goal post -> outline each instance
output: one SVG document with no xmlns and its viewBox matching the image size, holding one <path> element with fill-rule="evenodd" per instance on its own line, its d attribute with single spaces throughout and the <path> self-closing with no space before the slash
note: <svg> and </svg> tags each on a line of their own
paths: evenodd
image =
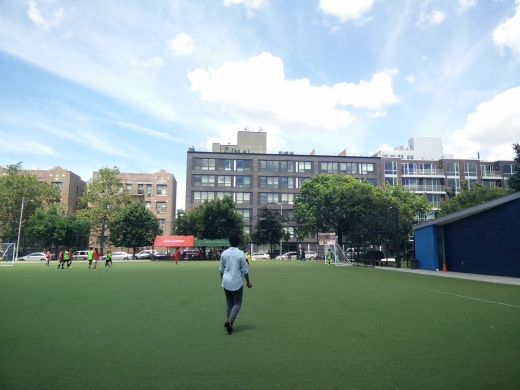
<svg viewBox="0 0 520 390">
<path fill-rule="evenodd" d="M 337 266 L 341 266 L 352 265 L 350 260 L 343 251 L 339 245 L 336 241 L 336 233 L 318 233 L 318 244 L 324 246 L 325 254 L 324 253 L 325 264 L 333 264 Z M 327 259 L 329 251 L 331 259 L 329 260 Z"/>
<path fill-rule="evenodd" d="M 15 244 L 13 243 L 0 243 L 0 266 L 14 266 L 15 257 Z"/>
</svg>

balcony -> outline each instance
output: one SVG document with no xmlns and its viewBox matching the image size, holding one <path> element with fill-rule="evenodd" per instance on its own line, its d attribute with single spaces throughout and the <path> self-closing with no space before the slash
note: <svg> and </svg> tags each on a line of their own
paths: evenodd
<svg viewBox="0 0 520 390">
<path fill-rule="evenodd" d="M 426 169 L 422 170 L 410 171 L 402 174 L 402 177 L 418 177 L 416 176 L 423 177 L 433 177 L 431 176 L 440 177 L 444 177 L 444 172 L 441 170 L 437 171 L 436 169 Z"/>
<path fill-rule="evenodd" d="M 488 178 L 490 179 L 497 178 L 501 178 L 502 176 L 502 172 L 500 171 L 494 171 L 492 172 L 482 172 L 482 178 L 484 179 Z"/>
<path fill-rule="evenodd" d="M 444 192 L 444 186 L 440 185 L 405 185 L 403 187 L 408 189 L 413 192 Z"/>
</svg>

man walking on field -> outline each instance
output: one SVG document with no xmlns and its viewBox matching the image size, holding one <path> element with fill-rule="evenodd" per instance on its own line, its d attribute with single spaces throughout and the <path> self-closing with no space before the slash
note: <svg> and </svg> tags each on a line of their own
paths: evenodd
<svg viewBox="0 0 520 390">
<path fill-rule="evenodd" d="M 248 273 L 248 266 L 243 252 L 237 248 L 240 241 L 239 235 L 234 234 L 229 237 L 230 247 L 222 253 L 220 261 L 220 273 L 222 285 L 225 293 L 227 305 L 227 319 L 224 325 L 228 333 L 232 335 L 233 329 L 233 324 L 241 308 L 243 293 L 243 278 L 245 278 L 248 288 L 252 288 Z"/>
</svg>

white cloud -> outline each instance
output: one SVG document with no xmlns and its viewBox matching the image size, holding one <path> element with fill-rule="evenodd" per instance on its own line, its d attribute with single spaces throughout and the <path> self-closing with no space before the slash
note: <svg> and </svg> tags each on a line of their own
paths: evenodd
<svg viewBox="0 0 520 390">
<path fill-rule="evenodd" d="M 134 66 L 149 67 L 160 67 L 164 66 L 165 63 L 161 56 L 155 56 L 147 60 L 139 61 L 135 59 L 130 59 L 130 64 Z"/>
<path fill-rule="evenodd" d="M 475 6 L 477 2 L 477 0 L 458 0 L 459 6 L 462 11 L 464 11 L 469 9 Z"/>
<path fill-rule="evenodd" d="M 508 47 L 515 53 L 520 56 L 520 0 L 516 0 L 516 4 L 518 4 L 515 14 L 513 17 L 500 24 L 493 32 L 493 38 L 495 45 L 501 48 Z"/>
<path fill-rule="evenodd" d="M 192 38 L 185 34 L 181 33 L 174 38 L 168 41 L 169 46 L 174 52 L 182 54 L 186 54 L 191 52 L 194 50 L 194 46 Z"/>
<path fill-rule="evenodd" d="M 186 142 L 179 138 L 171 136 L 170 134 L 164 132 L 160 132 L 132 123 L 120 121 L 115 121 L 114 123 L 122 127 L 127 128 L 133 131 L 144 134 L 149 136 L 167 141 L 172 141 L 186 143 Z"/>
<path fill-rule="evenodd" d="M 357 84 L 344 82 L 330 86 L 312 86 L 308 79 L 285 80 L 283 61 L 269 53 L 263 53 L 247 62 L 230 62 L 223 64 L 220 68 L 207 71 L 199 68 L 188 74 L 192 91 L 200 91 L 202 100 L 220 104 L 223 109 L 229 110 L 240 116 L 283 127 L 294 125 L 312 128 L 329 129 L 344 127 L 356 119 L 352 114 L 337 105 L 341 105 L 377 111 L 382 110 L 385 105 L 394 103 L 398 101 L 393 92 L 391 76 L 396 72 L 392 70 L 381 72 L 374 75 L 370 81 L 361 81 Z"/>
<path fill-rule="evenodd" d="M 27 14 L 30 20 L 31 20 L 36 24 L 46 29 L 53 27 L 59 24 L 63 20 L 65 16 L 62 8 L 59 8 L 54 14 L 52 19 L 45 19 L 42 14 L 38 8 L 38 4 L 34 1 L 28 1 L 28 7 Z"/>
<path fill-rule="evenodd" d="M 268 4 L 268 0 L 224 0 L 223 4 L 224 6 L 229 7 L 233 5 L 238 5 L 242 4 L 243 5 L 249 9 L 259 9 L 264 6 Z"/>
<path fill-rule="evenodd" d="M 419 18 L 416 24 L 419 28 L 424 29 L 430 26 L 438 25 L 442 24 L 446 17 L 445 13 L 437 9 L 427 12 L 425 5 L 421 10 L 419 14 Z"/>
<path fill-rule="evenodd" d="M 355 20 L 360 19 L 363 15 L 365 13 L 371 9 L 375 1 L 376 0 L 350 0 L 346 1 L 330 0 L 320 0 L 318 7 L 323 13 L 335 16 L 339 18 L 341 22 L 345 22 L 348 20 Z"/>
<path fill-rule="evenodd" d="M 468 115 L 464 129 L 458 129 L 452 136 L 454 143 L 453 147 L 456 153 L 463 154 L 476 154 L 476 151 L 488 151 L 489 155 L 497 156 L 501 152 L 501 158 L 512 158 L 513 153 L 511 145 L 513 142 L 517 142 L 520 137 L 520 87 L 516 87 L 494 96 L 491 100 L 484 102 L 477 106 L 476 111 Z M 505 146 L 509 144 L 509 151 Z M 486 156 L 481 153 L 481 157 Z"/>
<path fill-rule="evenodd" d="M 405 80 L 412 84 L 415 82 L 416 76 L 415 77 L 414 73 L 412 73 L 406 77 L 405 76 Z"/>
</svg>

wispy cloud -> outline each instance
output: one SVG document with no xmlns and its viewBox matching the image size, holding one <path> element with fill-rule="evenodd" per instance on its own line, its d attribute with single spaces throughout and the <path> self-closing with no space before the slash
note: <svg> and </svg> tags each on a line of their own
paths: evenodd
<svg viewBox="0 0 520 390">
<path fill-rule="evenodd" d="M 114 121 L 114 123 L 121 127 L 129 129 L 133 131 L 141 133 L 149 136 L 167 141 L 181 142 L 187 144 L 189 144 L 186 141 L 180 138 L 171 136 L 170 134 L 153 130 L 136 124 L 120 121 Z"/>
<path fill-rule="evenodd" d="M 176 53 L 183 54 L 191 53 L 194 49 L 193 41 L 191 37 L 183 33 L 181 33 L 174 38 L 168 41 L 168 46 L 169 44 L 170 49 Z"/>
<path fill-rule="evenodd" d="M 500 48 L 510 48 L 516 55 L 520 55 L 520 0 L 516 0 L 517 7 L 514 16 L 508 19 L 502 23 L 494 30 L 493 35 L 493 40 L 496 46 Z"/>
<path fill-rule="evenodd" d="M 345 22 L 349 20 L 358 20 L 362 18 L 364 14 L 370 10 L 376 0 L 356 0 L 354 1 L 320 0 L 317 8 L 323 12 L 323 13 L 337 17 L 341 22 Z M 364 18 L 363 24 L 371 18 Z"/>
<path fill-rule="evenodd" d="M 31 1 L 27 2 L 28 6 L 27 14 L 30 20 L 31 20 L 36 24 L 46 29 L 56 26 L 63 20 L 65 16 L 62 8 L 60 8 L 53 14 L 52 18 L 44 18 L 38 7 L 38 5 L 35 1 Z"/>
</svg>

